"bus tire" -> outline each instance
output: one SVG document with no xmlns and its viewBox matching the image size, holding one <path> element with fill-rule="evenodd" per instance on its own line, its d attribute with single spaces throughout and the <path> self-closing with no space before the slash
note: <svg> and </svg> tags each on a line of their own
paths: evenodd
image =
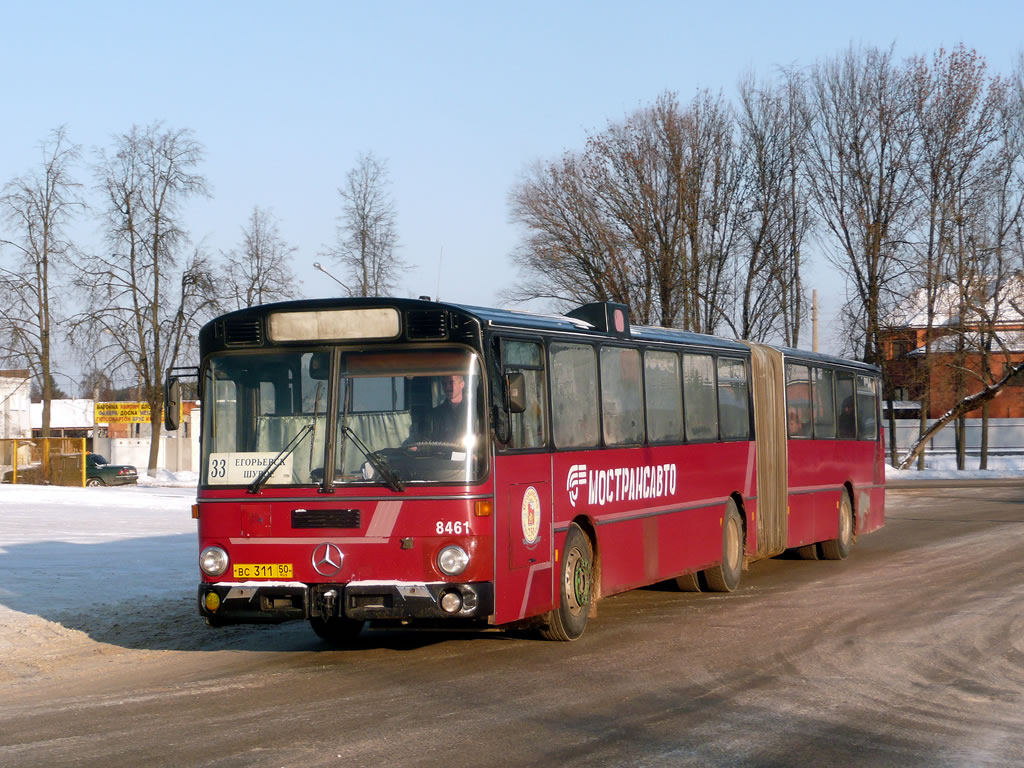
<svg viewBox="0 0 1024 768">
<path fill-rule="evenodd" d="M 722 592 L 733 592 L 739 584 L 743 565 L 744 545 L 743 524 L 734 500 L 730 499 L 726 505 L 722 523 L 722 562 L 718 565 L 703 571 L 709 591 Z"/>
<path fill-rule="evenodd" d="M 365 622 L 343 617 L 334 617 L 327 619 L 312 616 L 309 620 L 312 629 L 318 637 L 335 646 L 345 646 L 350 645 L 359 637 Z"/>
<path fill-rule="evenodd" d="M 838 560 L 845 559 L 851 551 L 854 542 L 852 505 L 848 493 L 844 490 L 841 498 L 839 510 L 839 528 L 837 538 L 820 543 L 823 559 L 830 560 Z"/>
<path fill-rule="evenodd" d="M 562 553 L 559 586 L 558 607 L 547 613 L 545 625 L 541 630 L 542 636 L 548 640 L 571 641 L 578 639 L 586 628 L 590 611 L 593 591 L 592 581 L 594 572 L 593 551 L 590 540 L 578 525 L 574 523 L 569 527 Z"/>
<path fill-rule="evenodd" d="M 817 543 L 811 544 L 799 547 L 795 550 L 798 557 L 803 560 L 819 560 L 819 548 Z"/>
<path fill-rule="evenodd" d="M 682 592 L 702 592 L 698 572 L 693 572 L 674 578 L 677 589 Z"/>
</svg>

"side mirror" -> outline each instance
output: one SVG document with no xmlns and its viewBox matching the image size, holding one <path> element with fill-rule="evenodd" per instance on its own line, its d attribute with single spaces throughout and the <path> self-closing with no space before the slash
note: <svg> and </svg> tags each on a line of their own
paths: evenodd
<svg viewBox="0 0 1024 768">
<path fill-rule="evenodd" d="M 526 390 L 524 373 L 519 372 L 506 373 L 506 388 L 508 408 L 508 413 L 523 413 L 526 409 Z"/>
<path fill-rule="evenodd" d="M 173 431 L 177 430 L 180 424 L 181 403 L 180 386 L 179 380 L 175 377 L 168 377 L 165 383 L 164 402 L 164 420 L 165 428 L 169 431 Z"/>
</svg>

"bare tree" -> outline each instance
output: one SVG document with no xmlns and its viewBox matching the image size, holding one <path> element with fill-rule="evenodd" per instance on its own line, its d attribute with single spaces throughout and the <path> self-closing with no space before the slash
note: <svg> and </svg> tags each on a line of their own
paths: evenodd
<svg viewBox="0 0 1024 768">
<path fill-rule="evenodd" d="M 736 122 L 732 110 L 721 97 L 706 91 L 699 94 L 683 114 L 683 145 L 679 199 L 684 231 L 681 255 L 683 275 L 683 303 L 680 327 L 704 333 L 713 333 L 734 315 L 729 271 L 743 223 L 741 201 L 743 173 L 742 157 L 736 139 Z"/>
<path fill-rule="evenodd" d="M 0 199 L 0 210 L 13 238 L 0 241 L 16 251 L 13 268 L 0 267 L 0 338 L 3 348 L 0 354 L 16 363 L 28 366 L 41 393 L 42 408 L 41 435 L 48 438 L 50 430 L 50 408 L 54 393 L 52 359 L 59 318 L 58 268 L 77 251 L 65 232 L 67 225 L 84 206 L 78 194 L 81 185 L 74 180 L 70 170 L 80 154 L 79 147 L 68 142 L 65 127 L 53 130 L 49 139 L 41 144 L 42 160 L 38 170 L 8 182 Z"/>
<path fill-rule="evenodd" d="M 346 269 L 347 281 L 343 283 L 350 296 L 382 296 L 392 294 L 401 273 L 408 266 L 396 253 L 398 246 L 396 207 L 389 191 L 390 181 L 386 161 L 379 160 L 371 153 L 359 155 L 356 166 L 347 173 L 345 185 L 338 189 L 342 204 L 335 244 L 324 252 L 339 263 Z"/>
<path fill-rule="evenodd" d="M 189 129 L 172 130 L 155 123 L 116 137 L 110 152 L 101 152 L 96 171 L 105 206 L 106 237 L 110 253 L 87 257 L 77 281 L 91 309 L 75 317 L 73 335 L 112 361 L 110 370 L 136 383 L 140 399 L 150 404 L 152 436 L 148 466 L 151 472 L 156 468 L 162 420 L 163 393 L 161 384 L 166 368 L 177 365 L 194 340 L 200 322 L 217 308 L 209 258 L 199 248 L 188 249 L 188 238 L 181 219 L 181 206 L 190 196 L 206 194 L 206 179 L 194 171 L 203 156 L 203 148 Z"/>
<path fill-rule="evenodd" d="M 684 110 L 673 93 L 664 93 L 651 107 L 643 108 L 589 138 L 583 154 L 568 152 L 557 162 L 535 165 L 510 194 L 511 219 L 525 227 L 526 237 L 513 256 L 525 276 L 521 288 L 506 295 L 509 299 L 553 298 L 562 305 L 597 300 L 613 300 L 628 303 L 636 321 L 710 331 L 729 318 L 728 264 L 737 232 L 736 202 L 740 175 L 732 115 L 721 99 L 703 92 Z"/>
<path fill-rule="evenodd" d="M 286 244 L 280 236 L 276 219 L 270 211 L 254 206 L 246 225 L 242 230 L 242 242 L 239 248 L 224 254 L 227 267 L 225 300 L 239 308 L 296 297 L 298 281 L 291 267 L 291 259 L 297 249 Z"/>
<path fill-rule="evenodd" d="M 882 320 L 894 305 L 906 272 L 904 256 L 913 219 L 916 190 L 910 168 L 916 133 L 908 70 L 893 63 L 892 52 L 872 48 L 862 51 L 851 48 L 841 57 L 818 64 L 811 73 L 807 115 L 808 137 L 808 176 L 817 212 L 830 238 L 824 244 L 834 249 L 829 259 L 846 275 L 853 294 L 846 310 L 861 342 L 864 360 L 874 363 L 882 360 L 878 336 Z"/>
<path fill-rule="evenodd" d="M 620 293 L 628 297 L 632 312 L 639 322 L 673 326 L 683 311 L 683 273 L 680 255 L 684 234 L 682 212 L 679 202 L 680 182 L 683 159 L 684 124 L 677 98 L 673 93 L 664 93 L 650 107 L 638 110 L 621 123 L 611 123 L 604 132 L 590 138 L 587 151 L 594 199 L 598 204 L 607 229 L 615 232 L 614 241 L 620 245 L 614 251 L 611 273 Z"/>
<path fill-rule="evenodd" d="M 527 237 L 511 256 L 525 278 L 521 283 L 504 294 L 505 301 L 520 302 L 538 298 L 553 300 L 561 308 L 571 307 L 591 301 L 615 301 L 632 305 L 631 277 L 626 267 L 625 244 L 611 223 L 604 216 L 593 187 L 596 170 L 586 168 L 591 163 L 587 157 L 568 152 L 559 161 L 534 164 L 527 174 L 510 192 L 509 199 L 512 221 L 525 227 Z"/>
<path fill-rule="evenodd" d="M 985 207 L 977 204 L 986 196 L 983 187 L 987 185 L 989 147 L 997 140 L 996 119 L 1006 89 L 998 78 L 986 85 L 985 60 L 962 46 L 951 52 L 939 51 L 930 64 L 919 58 L 911 62 L 911 78 L 907 85 L 912 89 L 918 146 L 913 160 L 914 179 L 919 189 L 918 201 L 920 229 L 912 271 L 923 302 L 926 323 L 921 422 L 924 431 L 931 398 L 932 345 L 936 335 L 934 326 L 939 295 L 949 283 L 960 287 L 956 307 L 946 307 L 946 316 L 964 317 L 980 294 L 986 302 L 1000 279 L 983 267 L 984 258 L 974 246 L 983 241 L 967 234 L 977 231 Z M 965 396 L 966 379 L 963 374 L 967 336 L 958 333 L 953 375 L 958 399 Z M 958 465 L 964 466 L 964 423 L 961 417 L 958 428 Z"/>
<path fill-rule="evenodd" d="M 803 249 L 812 221 L 804 170 L 806 145 L 802 116 L 805 112 L 803 79 L 796 73 L 788 73 L 781 84 L 759 88 L 751 77 L 740 83 L 740 127 L 742 138 L 741 152 L 746 159 L 743 204 L 749 210 L 742 219 L 744 253 L 736 260 L 738 317 L 734 327 L 741 339 L 765 340 L 780 332 L 784 344 L 798 347 L 806 300 L 801 274 L 804 261 Z"/>
</svg>

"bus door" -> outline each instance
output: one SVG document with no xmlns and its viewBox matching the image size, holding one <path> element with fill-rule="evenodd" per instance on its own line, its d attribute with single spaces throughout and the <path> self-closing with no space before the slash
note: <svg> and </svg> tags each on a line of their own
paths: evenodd
<svg viewBox="0 0 1024 768">
<path fill-rule="evenodd" d="M 497 453 L 494 464 L 495 522 L 495 617 L 496 623 L 506 623 L 549 610 L 553 605 L 553 520 L 551 474 L 551 456 L 548 450 L 547 394 L 543 363 L 543 347 L 539 342 L 504 339 L 500 342 L 503 380 L 508 391 L 507 441 Z"/>
</svg>

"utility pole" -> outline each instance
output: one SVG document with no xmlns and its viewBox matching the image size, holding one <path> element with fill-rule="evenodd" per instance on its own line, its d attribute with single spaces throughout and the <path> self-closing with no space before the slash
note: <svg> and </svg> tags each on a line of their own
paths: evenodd
<svg viewBox="0 0 1024 768">
<path fill-rule="evenodd" d="M 818 325 L 819 318 L 818 313 L 818 294 L 816 288 L 812 292 L 812 352 L 819 352 Z"/>
</svg>

